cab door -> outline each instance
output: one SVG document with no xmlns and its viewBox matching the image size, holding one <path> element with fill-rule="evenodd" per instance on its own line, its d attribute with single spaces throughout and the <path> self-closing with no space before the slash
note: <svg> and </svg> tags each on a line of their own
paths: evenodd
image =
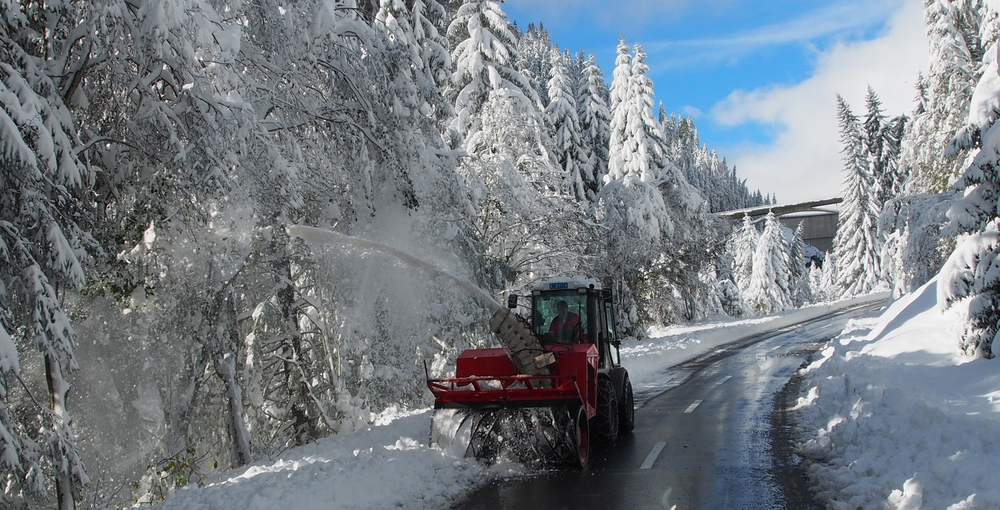
<svg viewBox="0 0 1000 510">
<path fill-rule="evenodd" d="M 620 356 L 619 347 L 620 343 L 617 337 L 617 333 L 615 330 L 615 317 L 611 299 L 609 298 L 603 300 L 602 305 L 603 313 L 601 313 L 602 321 L 605 331 L 604 336 L 607 340 L 604 344 L 607 351 L 606 357 L 610 367 L 616 367 L 620 366 Z"/>
</svg>

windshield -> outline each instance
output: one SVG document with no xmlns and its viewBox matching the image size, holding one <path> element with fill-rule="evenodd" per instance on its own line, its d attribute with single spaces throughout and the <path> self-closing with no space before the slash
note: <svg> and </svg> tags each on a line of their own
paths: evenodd
<svg viewBox="0 0 1000 510">
<path fill-rule="evenodd" d="M 547 292 L 534 296 L 533 307 L 533 325 L 535 334 L 546 344 L 563 344 L 585 342 L 587 329 L 587 295 L 574 290 Z"/>
</svg>

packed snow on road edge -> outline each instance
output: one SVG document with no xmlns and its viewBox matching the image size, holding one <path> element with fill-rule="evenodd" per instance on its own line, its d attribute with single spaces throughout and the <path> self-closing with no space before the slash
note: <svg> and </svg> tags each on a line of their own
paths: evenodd
<svg viewBox="0 0 1000 510">
<path fill-rule="evenodd" d="M 286 451 L 276 459 L 259 461 L 251 465 L 219 474 L 197 484 L 193 483 L 170 494 L 157 508 L 194 510 L 263 509 L 283 508 L 336 510 L 389 508 L 436 509 L 448 507 L 482 484 L 498 477 L 517 476 L 524 470 L 516 464 L 502 463 L 490 466 L 427 446 L 431 409 L 392 411 L 385 413 L 370 426 L 357 432 L 329 437 L 308 445 Z M 669 328 L 651 328 L 647 340 L 622 346 L 623 361 L 636 387 L 652 387 L 666 385 L 667 368 L 751 335 L 811 319 L 830 312 L 864 303 L 884 300 L 887 296 L 882 294 L 797 309 L 771 316 L 740 320 L 728 318 Z"/>
<path fill-rule="evenodd" d="M 807 459 L 808 473 L 819 500 L 834 509 L 994 509 L 1000 507 L 1000 372 L 997 360 L 973 360 L 960 354 L 957 338 L 962 324 L 961 310 L 941 310 L 936 303 L 936 279 L 892 304 L 881 317 L 852 321 L 838 338 L 830 342 L 816 361 L 804 369 L 803 393 L 793 411 L 799 453 Z"/>
</svg>

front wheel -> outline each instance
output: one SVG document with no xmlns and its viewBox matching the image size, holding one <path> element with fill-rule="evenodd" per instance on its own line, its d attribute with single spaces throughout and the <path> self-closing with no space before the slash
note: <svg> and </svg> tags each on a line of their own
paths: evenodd
<svg viewBox="0 0 1000 510">
<path fill-rule="evenodd" d="M 619 427 L 618 431 L 620 437 L 631 433 L 634 429 L 634 402 L 633 389 L 629 379 L 628 374 L 624 376 L 622 392 L 623 396 L 619 405 Z"/>
<path fill-rule="evenodd" d="M 577 461 L 576 465 L 582 469 L 586 467 L 589 461 L 590 439 L 590 432 L 589 423 L 584 406 L 580 406 L 577 411 L 574 427 L 574 436 Z"/>
</svg>

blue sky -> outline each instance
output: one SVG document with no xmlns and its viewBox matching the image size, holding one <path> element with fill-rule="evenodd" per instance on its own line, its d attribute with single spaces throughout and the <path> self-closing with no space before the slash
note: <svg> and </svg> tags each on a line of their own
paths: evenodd
<svg viewBox="0 0 1000 510">
<path fill-rule="evenodd" d="M 622 34 L 630 44 L 643 44 L 658 100 L 663 102 L 668 112 L 694 116 L 703 142 L 723 155 L 752 188 L 776 194 L 780 203 L 838 196 L 842 181 L 835 115 L 835 94 L 841 93 L 858 114 L 863 112 L 865 91 L 872 84 L 890 115 L 911 112 L 916 75 L 928 65 L 922 18 L 922 2 L 916 0 L 586 0 L 507 0 L 503 7 L 509 18 L 525 29 L 529 23 L 543 24 L 555 43 L 574 52 L 594 53 L 608 80 L 614 67 L 615 49 Z"/>
</svg>

